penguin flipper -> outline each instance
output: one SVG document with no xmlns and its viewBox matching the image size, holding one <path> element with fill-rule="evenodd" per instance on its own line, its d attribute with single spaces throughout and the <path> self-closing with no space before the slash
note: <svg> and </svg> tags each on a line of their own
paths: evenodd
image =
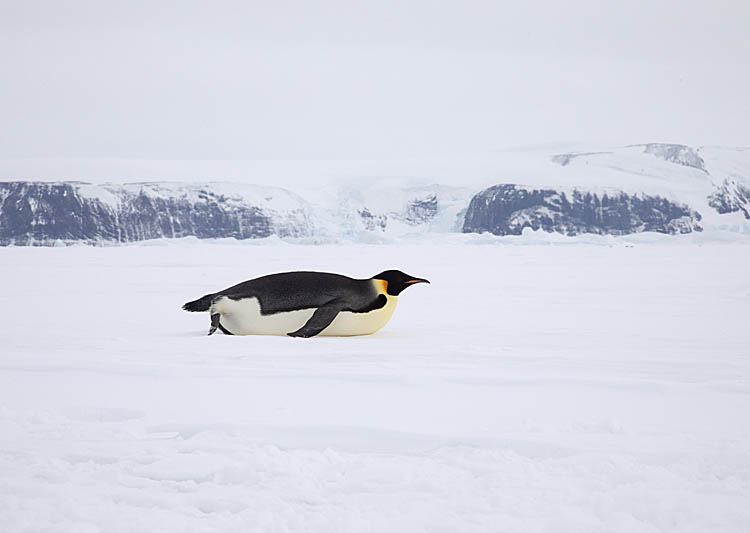
<svg viewBox="0 0 750 533">
<path fill-rule="evenodd" d="M 293 332 L 287 333 L 287 336 L 309 338 L 317 335 L 331 324 L 341 310 L 345 307 L 344 303 L 339 300 L 334 300 L 317 309 L 303 327 Z"/>
</svg>

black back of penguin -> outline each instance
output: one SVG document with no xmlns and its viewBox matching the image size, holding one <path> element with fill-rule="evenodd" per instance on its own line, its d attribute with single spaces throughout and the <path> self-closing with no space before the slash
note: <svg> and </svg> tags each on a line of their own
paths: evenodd
<svg viewBox="0 0 750 533">
<path fill-rule="evenodd" d="M 344 300 L 351 311 L 367 307 L 379 297 L 370 280 L 360 280 L 333 273 L 298 271 L 267 275 L 232 286 L 215 294 L 216 298 L 223 296 L 236 300 L 247 298 L 257 298 L 263 314 L 268 314 L 320 307 L 334 300 Z"/>
</svg>

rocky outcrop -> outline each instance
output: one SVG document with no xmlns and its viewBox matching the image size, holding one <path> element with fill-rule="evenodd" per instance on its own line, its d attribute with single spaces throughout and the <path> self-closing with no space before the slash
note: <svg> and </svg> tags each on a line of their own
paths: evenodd
<svg viewBox="0 0 750 533">
<path fill-rule="evenodd" d="M 404 218 L 406 222 L 415 225 L 426 223 L 432 220 L 436 215 L 438 211 L 438 202 L 437 195 L 431 194 L 423 198 L 411 200 L 407 206 Z"/>
<path fill-rule="evenodd" d="M 422 198 L 414 198 L 408 201 L 402 210 L 374 213 L 367 207 L 359 209 L 358 212 L 362 225 L 367 231 L 386 231 L 389 222 L 397 222 L 404 223 L 411 226 L 416 226 L 426 224 L 434 219 L 438 211 L 438 199 L 436 194 L 429 194 Z"/>
<path fill-rule="evenodd" d="M 362 224 L 366 230 L 371 231 L 377 230 L 384 231 L 386 228 L 388 220 L 388 214 L 382 214 L 374 215 L 368 208 L 364 208 L 358 211 Z"/>
<path fill-rule="evenodd" d="M 693 168 L 706 172 L 705 163 L 703 159 L 699 156 L 696 150 L 688 146 L 676 144 L 656 143 L 644 144 L 644 153 L 648 153 L 665 160 L 669 162 Z"/>
<path fill-rule="evenodd" d="M 473 196 L 466 213 L 462 230 L 465 234 L 488 232 L 498 235 L 520 235 L 525 228 L 572 235 L 587 233 L 621 235 L 649 231 L 670 234 L 687 233 L 701 230 L 699 213 L 683 205 L 679 205 L 659 196 L 631 195 L 621 192 L 600 194 L 574 189 L 566 192 L 552 189 L 536 189 L 510 184 L 501 184 L 489 188 Z"/>
<path fill-rule="evenodd" d="M 274 220 L 260 207 L 246 203 L 241 198 L 230 198 L 199 186 L 164 192 L 158 185 L 150 184 L 124 187 L 110 186 L 93 187 L 87 184 L 69 183 L 3 182 L 0 186 L 0 244 L 50 244 L 56 241 L 111 242 L 121 243 L 165 237 L 169 238 L 191 236 L 202 238 L 231 237 L 241 239 L 266 237 L 274 233 L 283 233 L 283 226 L 274 231 Z"/>
<path fill-rule="evenodd" d="M 68 183 L 53 184 L 26 182 L 0 182 L 0 244 L 25 244 L 59 240 L 90 240 L 101 238 L 112 240 L 116 239 L 118 232 L 117 214 L 98 201 L 89 202 L 77 193 L 76 184 Z"/>
<path fill-rule="evenodd" d="M 641 145 L 631 145 L 635 147 L 643 147 L 643 152 L 672 163 L 697 169 L 706 172 L 705 163 L 696 150 L 686 145 L 661 143 L 650 143 Z M 558 163 L 562 166 L 568 166 L 572 160 L 581 157 L 588 157 L 592 156 L 612 154 L 614 152 L 573 152 L 554 155 L 550 158 L 552 162 Z"/>
<path fill-rule="evenodd" d="M 721 214 L 736 212 L 742 212 L 746 219 L 750 219 L 750 187 L 744 185 L 731 178 L 727 178 L 708 199 L 709 205 Z"/>
<path fill-rule="evenodd" d="M 613 152 L 575 152 L 573 153 L 569 153 L 559 154 L 551 156 L 551 161 L 560 164 L 561 166 L 565 166 L 569 165 L 572 160 L 579 157 L 583 157 L 599 155 L 611 154 Z"/>
</svg>

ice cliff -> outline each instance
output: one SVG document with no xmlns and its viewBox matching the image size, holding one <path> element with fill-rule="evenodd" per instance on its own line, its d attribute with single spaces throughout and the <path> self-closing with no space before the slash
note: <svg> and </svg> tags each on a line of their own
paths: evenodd
<svg viewBox="0 0 750 533">
<path fill-rule="evenodd" d="M 646 231 L 673 234 L 701 231 L 700 214 L 686 206 L 674 203 L 664 198 L 644 194 L 632 195 L 622 192 L 599 193 L 576 189 L 568 190 L 536 189 L 510 184 L 503 184 L 491 187 L 475 195 L 468 207 L 462 231 L 466 233 L 489 232 L 498 235 L 520 235 L 524 228 L 573 235 L 588 233 L 622 235 Z"/>
</svg>

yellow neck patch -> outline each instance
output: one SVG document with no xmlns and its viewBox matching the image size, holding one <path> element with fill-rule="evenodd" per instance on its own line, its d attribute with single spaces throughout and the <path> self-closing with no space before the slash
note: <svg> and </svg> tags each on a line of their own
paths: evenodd
<svg viewBox="0 0 750 533">
<path fill-rule="evenodd" d="M 380 281 L 382 285 L 382 289 L 383 293 L 387 293 L 388 283 L 386 280 L 378 280 Z"/>
</svg>

